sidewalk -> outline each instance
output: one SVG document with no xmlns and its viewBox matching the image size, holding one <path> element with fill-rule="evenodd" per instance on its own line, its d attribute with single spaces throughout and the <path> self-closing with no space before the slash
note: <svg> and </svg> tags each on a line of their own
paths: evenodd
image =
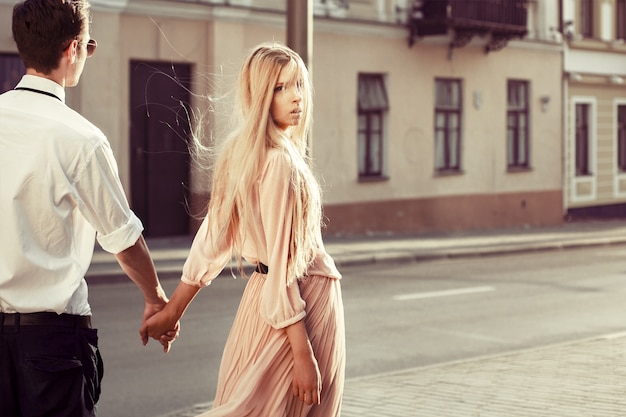
<svg viewBox="0 0 626 417">
<path fill-rule="evenodd" d="M 332 255 L 338 267 L 387 262 L 401 262 L 422 261 L 455 257 L 482 256 L 521 252 L 547 250 L 555 250 L 589 246 L 620 244 L 626 243 L 626 220 L 615 220 L 611 221 L 585 221 L 569 223 L 554 227 L 500 230 L 447 234 L 411 236 L 369 236 L 354 238 L 325 238 L 326 250 Z M 149 247 L 159 272 L 180 272 L 189 250 L 191 238 L 159 239 L 148 240 Z M 96 249 L 87 277 L 92 279 L 98 277 L 115 275 L 122 272 L 113 255 Z"/>
<path fill-rule="evenodd" d="M 541 417 L 626 417 L 626 333 L 622 333 L 581 341 L 411 369 L 399 372 L 346 380 L 342 417 Z"/>
<path fill-rule="evenodd" d="M 626 332 L 595 338 L 392 372 L 348 379 L 345 388 L 342 417 L 600 417 L 626 417 Z M 326 239 L 326 247 L 340 268 L 344 266 L 389 262 L 413 262 L 456 257 L 481 256 L 531 251 L 558 250 L 589 246 L 626 244 L 626 221 L 572 222 L 559 227 L 423 236 L 402 236 Z M 187 241 L 155 241 L 149 243 L 158 271 L 180 271 L 189 245 Z M 112 272 L 111 256 L 97 250 L 90 276 L 94 279 Z M 168 414 L 161 417 L 190 417 L 210 409 L 210 402 Z"/>
</svg>

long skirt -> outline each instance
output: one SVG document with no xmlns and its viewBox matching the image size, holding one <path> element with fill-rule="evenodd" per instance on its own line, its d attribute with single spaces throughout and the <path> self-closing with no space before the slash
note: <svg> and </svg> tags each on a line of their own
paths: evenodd
<svg viewBox="0 0 626 417">
<path fill-rule="evenodd" d="M 345 333 L 343 304 L 339 280 L 320 276 L 310 276 L 298 282 L 301 296 L 306 303 L 305 324 L 322 378 L 321 402 L 317 405 L 307 405 L 292 394 L 292 379 L 293 357 L 289 341 L 285 329 L 274 329 L 259 316 L 259 303 L 265 276 L 254 272 L 248 281 L 226 344 L 220 368 L 216 396 L 212 409 L 197 417 L 339 417 L 340 413 L 345 373 Z"/>
</svg>

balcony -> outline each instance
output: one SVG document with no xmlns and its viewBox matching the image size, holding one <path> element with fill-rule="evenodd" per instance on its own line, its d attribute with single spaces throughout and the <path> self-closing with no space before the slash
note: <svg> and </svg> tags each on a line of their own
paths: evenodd
<svg viewBox="0 0 626 417">
<path fill-rule="evenodd" d="M 410 44 L 414 43 L 415 39 L 424 37 L 453 34 L 453 39 L 449 48 L 461 47 L 468 43 L 475 36 L 491 36 L 486 48 L 486 52 L 496 51 L 505 47 L 509 40 L 517 38 L 523 38 L 527 32 L 527 14 L 528 0 L 422 0 L 414 1 L 409 18 L 410 38 Z"/>
</svg>

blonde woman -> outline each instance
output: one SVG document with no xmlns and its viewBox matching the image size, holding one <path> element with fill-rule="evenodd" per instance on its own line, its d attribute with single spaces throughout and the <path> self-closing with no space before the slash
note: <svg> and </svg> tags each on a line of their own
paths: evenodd
<svg viewBox="0 0 626 417">
<path fill-rule="evenodd" d="M 241 68 L 237 99 L 241 120 L 238 127 L 226 141 L 217 158 L 208 213 L 196 235 L 179 284 L 166 307 L 143 326 L 141 332 L 145 344 L 150 336 L 157 339 L 174 327 L 200 289 L 214 279 L 234 256 L 257 265 L 247 284 L 224 351 L 213 409 L 201 416 L 264 416 L 281 417 L 313 416 L 328 417 L 339 416 L 344 382 L 345 356 L 345 332 L 340 280 L 341 276 L 324 247 L 321 236 L 321 199 L 318 184 L 309 167 L 306 156 L 307 136 L 310 127 L 312 110 L 310 75 L 300 57 L 290 49 L 278 43 L 263 43 L 249 52 Z"/>
</svg>

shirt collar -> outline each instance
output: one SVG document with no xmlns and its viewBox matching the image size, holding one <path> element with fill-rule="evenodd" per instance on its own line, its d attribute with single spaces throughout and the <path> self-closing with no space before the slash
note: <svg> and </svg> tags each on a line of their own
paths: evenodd
<svg viewBox="0 0 626 417">
<path fill-rule="evenodd" d="M 33 75 L 25 74 L 22 78 L 16 87 L 24 87 L 44 91 L 52 94 L 60 99 L 65 104 L 65 90 L 62 86 L 51 80 L 43 77 Z"/>
</svg>

